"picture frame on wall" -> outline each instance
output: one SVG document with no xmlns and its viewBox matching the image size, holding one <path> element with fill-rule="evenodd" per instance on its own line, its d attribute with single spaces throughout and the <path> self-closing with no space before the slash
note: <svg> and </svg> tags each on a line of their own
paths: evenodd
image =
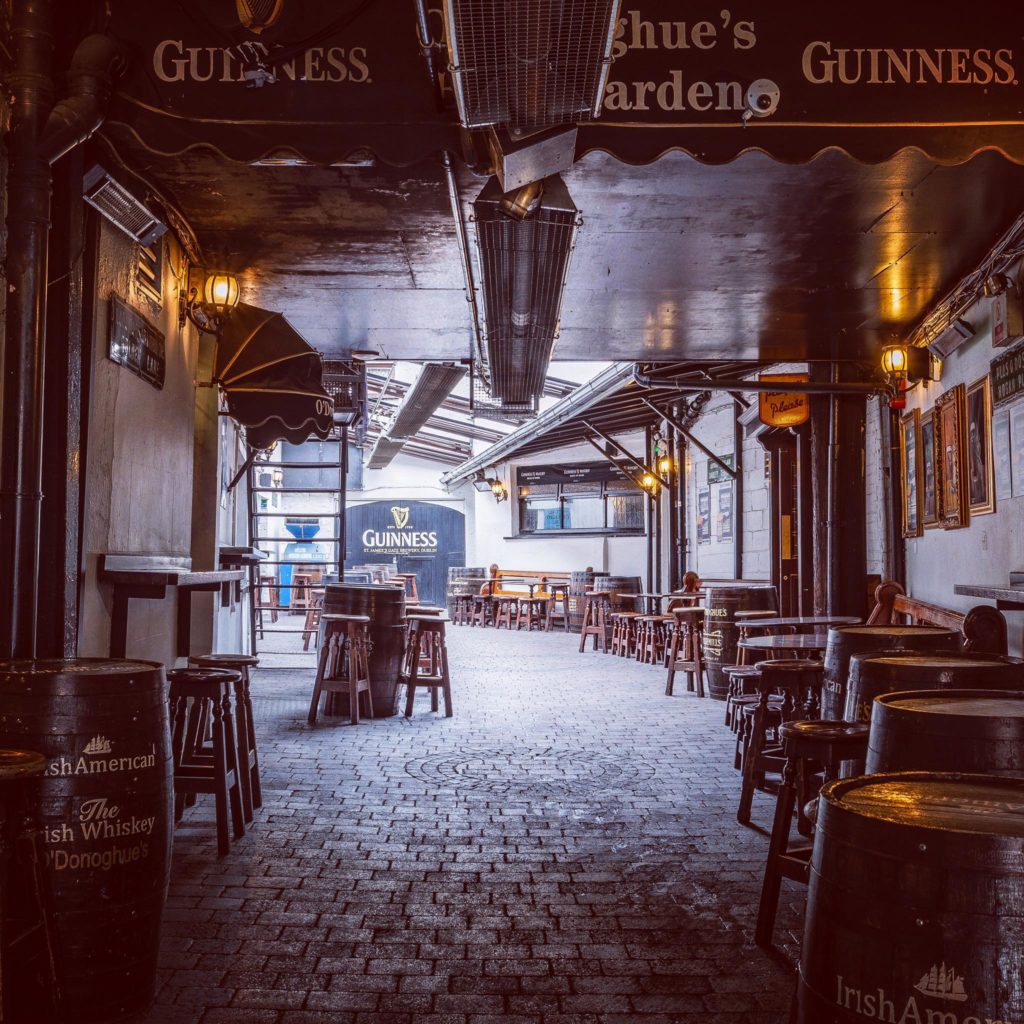
<svg viewBox="0 0 1024 1024">
<path fill-rule="evenodd" d="M 939 526 L 938 511 L 938 480 L 935 439 L 934 410 L 929 410 L 921 415 L 918 442 L 922 469 L 921 500 L 922 524 L 925 529 L 933 528 Z"/>
<path fill-rule="evenodd" d="M 1009 407 L 1009 443 L 1011 459 L 1011 478 L 1012 498 L 1024 496 L 1024 404 L 1019 403 Z"/>
<path fill-rule="evenodd" d="M 1012 461 L 1012 451 L 1010 439 L 1010 410 L 1005 407 L 994 411 L 992 418 L 992 450 L 994 467 L 995 495 L 997 501 L 1009 500 L 1013 495 L 1011 467 Z"/>
<path fill-rule="evenodd" d="M 937 399 L 935 407 L 937 447 L 939 475 L 939 518 L 943 529 L 955 529 L 967 526 L 969 513 L 965 468 L 965 386 L 961 384 L 950 389 Z"/>
<path fill-rule="evenodd" d="M 987 514 L 995 512 L 995 486 L 992 441 L 992 399 L 990 378 L 987 374 L 966 388 L 966 438 L 965 461 L 969 511 L 971 516 Z"/>
<path fill-rule="evenodd" d="M 914 410 L 901 418 L 900 439 L 903 493 L 903 511 L 902 515 L 903 533 L 904 538 L 920 537 L 923 533 L 922 522 L 922 506 L 923 478 L 920 438 L 920 410 Z"/>
</svg>

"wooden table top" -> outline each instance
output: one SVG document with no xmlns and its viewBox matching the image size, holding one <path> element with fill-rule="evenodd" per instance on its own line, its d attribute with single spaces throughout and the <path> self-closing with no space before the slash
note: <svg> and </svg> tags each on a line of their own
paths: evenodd
<svg viewBox="0 0 1024 1024">
<path fill-rule="evenodd" d="M 810 634 L 802 634 L 780 635 L 746 638 L 739 641 L 739 647 L 749 650 L 772 651 L 824 651 L 827 645 L 827 634 L 818 632 Z"/>
<path fill-rule="evenodd" d="M 857 617 L 849 616 L 796 616 L 792 617 L 770 617 L 758 618 L 744 624 L 745 628 L 819 627 L 828 627 L 857 625 L 861 624 L 863 620 Z"/>
</svg>

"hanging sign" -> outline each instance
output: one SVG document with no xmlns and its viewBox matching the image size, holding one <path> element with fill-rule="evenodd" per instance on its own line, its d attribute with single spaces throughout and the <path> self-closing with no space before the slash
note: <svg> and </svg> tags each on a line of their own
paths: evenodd
<svg viewBox="0 0 1024 1024">
<path fill-rule="evenodd" d="M 610 481 L 630 479 L 622 470 L 607 462 L 569 464 L 558 466 L 524 466 L 517 469 L 517 483 L 519 487 L 534 485 L 601 483 Z"/>
<path fill-rule="evenodd" d="M 760 392 L 759 397 L 759 418 L 765 425 L 773 427 L 793 427 L 801 425 L 809 419 L 810 412 L 809 395 L 781 390 L 777 392 Z M 777 382 L 781 385 L 798 382 L 805 383 L 810 379 L 807 373 L 802 374 L 760 374 L 759 381 L 765 382 Z"/>
<path fill-rule="evenodd" d="M 990 365 L 993 401 L 997 405 L 1005 403 L 1019 396 L 1024 390 L 1024 345 L 1018 345 L 993 360 Z"/>
</svg>

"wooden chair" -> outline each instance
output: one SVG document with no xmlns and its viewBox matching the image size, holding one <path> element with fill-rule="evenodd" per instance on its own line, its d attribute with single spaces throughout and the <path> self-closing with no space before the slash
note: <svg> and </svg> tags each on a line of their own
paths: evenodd
<svg viewBox="0 0 1024 1024">
<path fill-rule="evenodd" d="M 308 716 L 309 725 L 315 725 L 322 693 L 343 693 L 348 695 L 350 720 L 354 726 L 360 723 L 359 698 L 365 694 L 369 717 L 373 718 L 374 714 L 368 658 L 370 617 L 361 615 L 326 614 L 322 617 L 324 636 Z"/>
</svg>

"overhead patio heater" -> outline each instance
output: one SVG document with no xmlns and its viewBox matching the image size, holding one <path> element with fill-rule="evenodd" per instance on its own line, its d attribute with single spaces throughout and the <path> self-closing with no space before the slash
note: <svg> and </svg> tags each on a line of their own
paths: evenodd
<svg viewBox="0 0 1024 1024">
<path fill-rule="evenodd" d="M 544 382 L 558 331 L 561 302 L 569 260 L 579 222 L 578 212 L 561 178 L 557 175 L 544 179 L 544 191 L 538 207 L 521 221 L 501 212 L 502 190 L 496 178 L 490 179 L 473 205 L 480 255 L 486 329 L 487 372 L 490 397 L 501 408 L 536 411 L 536 402 L 544 392 Z"/>
<path fill-rule="evenodd" d="M 444 0 L 444 13 L 452 80 L 461 121 L 468 128 L 499 126 L 528 130 L 568 124 L 598 117 L 612 59 L 612 48 L 620 0 L 565 0 L 557 4 L 546 0 L 520 0 L 515 4 L 500 0 Z"/>
<path fill-rule="evenodd" d="M 392 438 L 409 438 L 415 435 L 448 397 L 469 370 L 466 365 L 448 363 L 426 363 L 421 367 L 418 377 L 406 394 L 394 420 L 386 432 Z"/>
</svg>

